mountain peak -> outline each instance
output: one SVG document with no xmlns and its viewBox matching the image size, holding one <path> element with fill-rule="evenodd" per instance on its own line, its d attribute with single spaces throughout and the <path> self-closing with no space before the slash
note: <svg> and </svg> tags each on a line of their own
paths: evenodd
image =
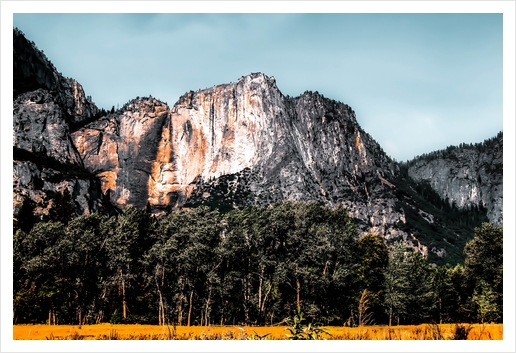
<svg viewBox="0 0 516 353">
<path fill-rule="evenodd" d="M 238 81 L 249 82 L 253 81 L 256 82 L 268 82 L 275 83 L 275 79 L 274 76 L 267 76 L 266 74 L 259 72 L 255 72 L 241 77 Z"/>
</svg>

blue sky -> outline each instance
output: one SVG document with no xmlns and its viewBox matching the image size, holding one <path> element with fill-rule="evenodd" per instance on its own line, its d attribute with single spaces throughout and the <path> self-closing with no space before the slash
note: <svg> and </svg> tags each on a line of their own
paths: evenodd
<svg viewBox="0 0 516 353">
<path fill-rule="evenodd" d="M 356 111 L 358 123 L 396 160 L 406 160 L 420 154 L 466 142 L 480 142 L 502 130 L 502 14 L 220 14 L 80 14 L 14 14 L 13 23 L 45 53 L 63 75 L 78 80 L 98 106 L 107 109 L 124 103 L 137 96 L 154 96 L 173 106 L 182 93 L 233 81 L 252 72 L 262 72 L 275 77 L 279 88 L 285 94 L 297 96 L 307 90 L 317 91 L 328 97 L 350 105 Z"/>
</svg>

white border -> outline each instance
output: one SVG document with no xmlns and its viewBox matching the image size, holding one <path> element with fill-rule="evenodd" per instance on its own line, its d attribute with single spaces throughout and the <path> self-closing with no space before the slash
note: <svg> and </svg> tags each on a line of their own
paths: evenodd
<svg viewBox="0 0 516 353">
<path fill-rule="evenodd" d="M 1 1 L 1 8 L 1 121 L 1 168 L 0 199 L 2 227 L 1 252 L 2 256 L 1 297 L 1 351 L 81 352 L 96 351 L 130 352 L 147 351 L 208 351 L 219 352 L 264 351 L 306 352 L 323 350 L 328 352 L 341 351 L 422 352 L 437 351 L 480 352 L 490 351 L 516 352 L 514 333 L 515 329 L 514 313 L 515 225 L 514 221 L 515 205 L 515 98 L 515 3 L 511 1 L 300 1 L 188 1 L 121 1 L 18 1 Z M 324 13 L 333 12 L 388 13 L 503 13 L 504 48 L 503 81 L 504 147 L 504 230 L 506 235 L 504 244 L 504 341 L 427 341 L 423 342 L 391 341 L 320 341 L 316 342 L 266 341 L 241 342 L 237 341 L 111 341 L 12 341 L 12 203 L 10 198 L 12 185 L 12 75 L 12 39 L 13 13 L 57 13 L 105 13 L 161 13 L 165 12 L 192 13 Z"/>
</svg>

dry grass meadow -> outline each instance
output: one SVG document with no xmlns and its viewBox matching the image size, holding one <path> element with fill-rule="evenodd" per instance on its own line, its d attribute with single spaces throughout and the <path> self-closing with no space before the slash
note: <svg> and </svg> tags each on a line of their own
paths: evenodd
<svg viewBox="0 0 516 353">
<path fill-rule="evenodd" d="M 264 327 L 214 326 L 184 326 L 126 325 L 101 324 L 97 325 L 72 326 L 68 325 L 13 325 L 13 340 L 20 340 L 254 340 L 260 339 L 283 340 L 288 339 L 289 332 L 285 326 Z M 346 327 L 323 327 L 328 334 L 323 334 L 321 339 L 336 340 L 444 340 L 457 339 L 480 340 L 503 340 L 503 324 L 425 324 L 412 326 L 367 326 L 350 328 Z"/>
</svg>

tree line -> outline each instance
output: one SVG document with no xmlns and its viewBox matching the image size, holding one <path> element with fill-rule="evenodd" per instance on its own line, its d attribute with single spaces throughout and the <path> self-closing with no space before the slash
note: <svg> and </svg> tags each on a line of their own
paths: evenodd
<svg viewBox="0 0 516 353">
<path fill-rule="evenodd" d="M 474 239 L 465 246 L 465 264 L 438 267 L 429 263 L 423 255 L 398 243 L 389 249 L 378 234 L 361 235 L 353 220 L 342 206 L 332 209 L 317 203 L 295 203 L 283 201 L 270 206 L 238 209 L 225 213 L 204 206 L 156 216 L 145 210 L 127 207 L 118 215 L 100 213 L 35 222 L 26 227 L 21 215 L 15 221 L 13 248 L 13 276 L 14 323 L 89 324 L 102 322 L 183 325 L 279 324 L 294 314 L 298 306 L 307 318 L 327 325 L 412 324 L 427 322 L 477 322 L 502 320 L 502 229 L 487 223 L 475 229 Z"/>
<path fill-rule="evenodd" d="M 484 153 L 493 149 L 499 142 L 503 137 L 503 131 L 499 131 L 496 136 L 486 139 L 482 142 L 478 143 L 461 143 L 457 146 L 451 145 L 444 149 L 433 151 L 428 153 L 424 153 L 404 162 L 403 161 L 399 162 L 401 167 L 407 168 L 411 167 L 421 160 L 428 162 L 437 159 L 456 159 L 455 153 L 459 150 L 471 150 L 475 151 L 479 153 Z"/>
</svg>

